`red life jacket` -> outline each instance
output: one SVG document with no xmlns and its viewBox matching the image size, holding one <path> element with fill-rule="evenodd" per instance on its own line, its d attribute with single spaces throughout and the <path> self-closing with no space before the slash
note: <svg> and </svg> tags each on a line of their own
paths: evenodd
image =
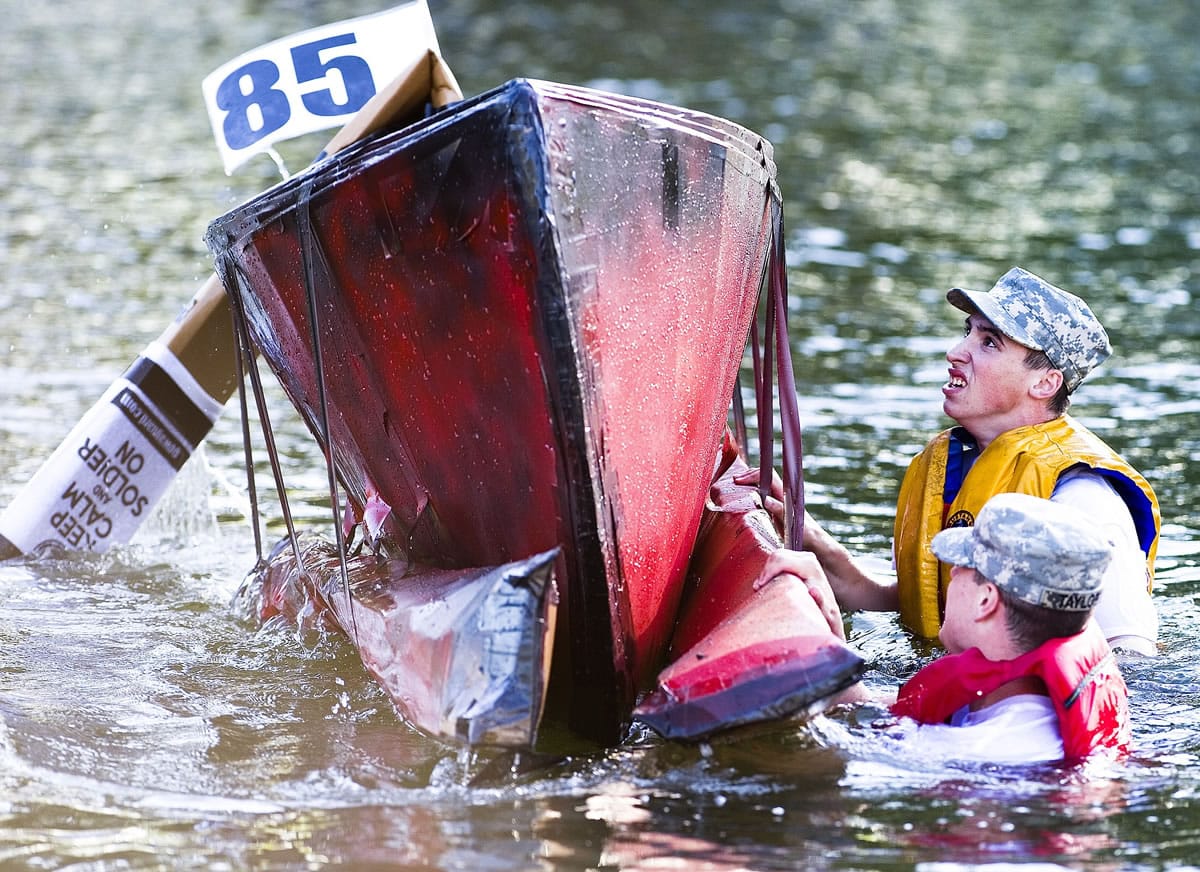
<svg viewBox="0 0 1200 872">
<path fill-rule="evenodd" d="M 1057 714 L 1067 760 L 1081 759 L 1100 749 L 1121 754 L 1128 751 L 1130 736 L 1127 689 L 1107 642 L 1094 620 L 1078 635 L 1049 641 L 1030 652 L 1008 661 L 992 661 L 983 656 L 977 647 L 956 655 L 946 655 L 920 669 L 901 689 L 891 712 L 928 724 L 943 724 L 958 710 L 1013 679 L 1036 675 L 1045 683 Z"/>
</svg>

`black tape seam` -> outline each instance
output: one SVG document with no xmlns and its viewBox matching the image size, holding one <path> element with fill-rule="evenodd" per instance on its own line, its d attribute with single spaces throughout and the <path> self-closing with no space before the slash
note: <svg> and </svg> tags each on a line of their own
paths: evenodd
<svg viewBox="0 0 1200 872">
<path fill-rule="evenodd" d="M 195 404 L 162 367 L 145 357 L 139 357 L 130 367 L 124 377 L 139 388 L 153 407 L 165 416 L 167 420 L 193 447 L 201 442 L 212 427 L 212 420 Z"/>
<path fill-rule="evenodd" d="M 171 465 L 175 470 L 179 470 L 191 454 L 193 446 L 185 445 L 158 417 L 138 393 L 127 387 L 123 387 L 112 400 L 113 404 L 120 409 L 131 423 L 155 448 Z"/>
</svg>

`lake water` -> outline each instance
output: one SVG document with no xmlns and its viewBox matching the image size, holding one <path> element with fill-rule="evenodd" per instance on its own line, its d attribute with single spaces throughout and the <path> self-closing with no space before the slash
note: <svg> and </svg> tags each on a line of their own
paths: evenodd
<svg viewBox="0 0 1200 872">
<path fill-rule="evenodd" d="M 639 731 L 610 753 L 554 761 L 465 751 L 430 741 L 404 726 L 344 640 L 245 625 L 229 603 L 252 558 L 236 403 L 226 410 L 199 461 L 189 464 L 162 514 L 134 545 L 106 555 L 0 563 L 0 868 L 144 869 L 407 868 L 466 869 L 941 869 L 995 867 L 1200 869 L 1200 674 L 1193 651 L 1200 624 L 1200 360 L 1200 99 L 1200 9 L 1194 2 L 1010 3 L 980 0 L 540 3 L 430 0 L 443 51 L 468 95 L 521 75 L 602 87 L 712 111 L 760 131 L 774 142 L 786 212 L 793 343 L 805 437 L 807 495 L 812 511 L 865 554 L 886 558 L 896 484 L 908 457 L 938 427 L 945 352 L 961 325 L 943 295 L 954 284 L 981 288 L 1019 263 L 1087 297 L 1108 326 L 1117 353 L 1079 393 L 1073 411 L 1129 458 L 1156 486 L 1165 515 L 1155 597 L 1162 621 L 1159 658 L 1122 662 L 1132 691 L 1135 751 L 1126 763 L 1089 772 L 956 767 L 911 756 L 879 739 L 872 708 L 784 724 L 704 745 L 667 744 Z M 0 154 L 0 503 L 6 504 L 113 379 L 172 320 L 212 268 L 201 239 L 208 222 L 278 178 L 267 159 L 225 177 L 200 102 L 199 80 L 236 54 L 293 31 L 382 9 L 365 2 L 142 3 L 1 1 L 0 100 L 7 146 Z M 850 639 L 870 658 L 869 682 L 893 687 L 921 658 L 891 618 L 854 615 Z M 300 426 L 276 414 L 296 512 L 320 520 L 325 471 Z"/>
</svg>

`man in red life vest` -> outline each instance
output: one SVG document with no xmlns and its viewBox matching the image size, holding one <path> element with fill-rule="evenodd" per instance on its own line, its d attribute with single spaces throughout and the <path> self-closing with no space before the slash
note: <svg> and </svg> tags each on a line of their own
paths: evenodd
<svg viewBox="0 0 1200 872">
<path fill-rule="evenodd" d="M 952 567 L 940 640 L 949 653 L 923 668 L 902 687 L 892 711 L 930 725 L 950 724 L 935 737 L 948 756 L 971 757 L 998 762 L 1029 762 L 1082 759 L 1097 751 L 1121 753 L 1127 750 L 1130 734 L 1126 687 L 1107 642 L 1092 616 L 1114 548 L 1098 529 L 1072 508 L 1025 494 L 999 494 L 985 504 L 974 526 L 940 531 L 931 542 L 936 557 Z"/>
<path fill-rule="evenodd" d="M 919 754 L 922 747 L 937 757 L 1014 764 L 1080 760 L 1096 753 L 1121 754 L 1127 750 L 1130 737 L 1127 689 L 1107 641 L 1092 616 L 1114 548 L 1097 527 L 1072 508 L 1027 494 L 999 494 L 985 504 L 974 526 L 943 530 L 932 539 L 933 554 L 951 567 L 944 620 L 938 637 L 949 653 L 920 669 L 899 691 L 892 713 L 914 719 L 922 726 L 896 734 L 908 751 Z M 786 573 L 801 577 L 821 607 L 831 604 L 833 595 L 820 564 L 811 553 L 779 549 L 763 568 L 763 579 Z M 871 699 L 872 695 L 859 684 L 840 697 L 844 702 Z"/>
<path fill-rule="evenodd" d="M 904 626 L 929 639 L 938 635 L 950 580 L 949 567 L 935 560 L 928 543 L 941 529 L 972 525 L 986 500 L 1000 492 L 1024 492 L 1081 508 L 1117 543 L 1095 616 L 1113 647 L 1148 655 L 1156 653 L 1157 616 L 1149 594 L 1160 523 L 1159 505 L 1151 486 L 1130 464 L 1066 412 L 1073 390 L 1112 352 L 1105 329 L 1083 300 L 1022 269 L 1013 267 L 987 292 L 951 289 L 946 299 L 966 314 L 964 337 L 947 352 L 948 376 L 943 388 L 943 410 L 957 425 L 935 436 L 912 462 L 900 487 L 894 530 L 895 579 L 869 572 L 813 518 L 805 516 L 804 548 L 817 556 L 842 607 L 851 610 L 899 611 Z M 767 504 L 778 519 L 783 506 L 774 498 Z"/>
</svg>

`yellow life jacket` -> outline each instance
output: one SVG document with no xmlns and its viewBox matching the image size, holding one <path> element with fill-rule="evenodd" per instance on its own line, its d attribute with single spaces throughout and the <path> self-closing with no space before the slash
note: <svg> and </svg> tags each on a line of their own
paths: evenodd
<svg viewBox="0 0 1200 872">
<path fill-rule="evenodd" d="M 1060 474 L 1082 464 L 1101 474 L 1115 488 L 1131 512 L 1151 581 L 1161 521 L 1157 497 L 1144 477 L 1086 428 L 1066 414 L 1046 423 L 1016 428 L 997 437 L 973 462 L 955 493 L 953 468 L 947 489 L 947 469 L 954 466 L 954 454 L 961 449 L 964 431 L 955 427 L 936 435 L 912 461 L 901 484 L 894 529 L 894 544 L 901 620 L 910 630 L 927 638 L 936 638 L 940 628 L 950 567 L 940 564 L 929 547 L 933 536 L 945 527 L 972 526 L 979 511 L 990 497 L 1001 492 L 1023 492 L 1049 499 Z"/>
</svg>

